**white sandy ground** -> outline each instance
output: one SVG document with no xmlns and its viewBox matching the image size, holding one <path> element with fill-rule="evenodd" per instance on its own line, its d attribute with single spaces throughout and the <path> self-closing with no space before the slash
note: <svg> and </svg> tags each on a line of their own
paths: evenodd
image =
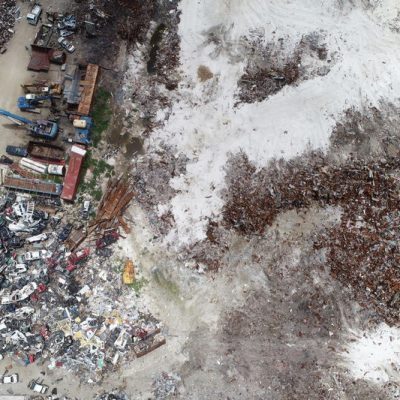
<svg viewBox="0 0 400 400">
<path fill-rule="evenodd" d="M 331 130 L 347 108 L 378 107 L 381 101 L 399 104 L 400 84 L 400 35 L 395 30 L 400 27 L 400 2 L 392 0 L 365 1 L 317 0 L 182 0 L 180 5 L 182 12 L 180 25 L 182 77 L 177 101 L 165 126 L 151 137 L 149 147 L 154 149 L 162 143 L 175 146 L 178 153 L 183 152 L 190 159 L 186 175 L 173 179 L 169 184 L 179 192 L 169 204 L 160 204 L 159 209 L 172 211 L 176 224 L 167 237 L 166 243 L 176 250 L 204 239 L 208 218 L 219 218 L 223 203 L 219 191 L 224 188 L 225 165 L 229 154 L 242 150 L 260 167 L 276 157 L 291 158 L 307 150 L 328 147 Z M 276 41 L 281 37 L 285 38 L 287 47 L 294 46 L 303 35 L 317 31 L 324 36 L 328 51 L 335 57 L 329 74 L 300 83 L 297 87 L 287 87 L 266 101 L 233 107 L 237 101 L 238 81 L 247 62 L 243 57 L 242 37 L 264 32 L 264 42 Z M 381 385 L 390 380 L 400 382 L 400 375 L 397 368 L 400 363 L 400 330 L 383 324 L 371 332 L 352 332 L 347 349 L 342 353 L 345 366 L 356 379 L 366 379 Z M 196 72 L 200 65 L 206 65 L 215 76 L 207 82 L 200 82 Z M 207 43 L 207 33 L 211 30 L 216 33 L 220 44 Z M 137 64 L 132 63 L 132 72 L 137 73 Z"/>
<path fill-rule="evenodd" d="M 346 350 L 343 354 L 343 357 L 349 370 L 356 379 L 364 379 L 379 384 L 383 384 L 390 381 L 400 383 L 400 376 L 399 372 L 400 364 L 400 338 L 399 329 L 387 325 L 382 322 L 375 330 L 368 332 L 353 332 L 355 339 L 349 342 Z"/>
<path fill-rule="evenodd" d="M 400 91 L 400 35 L 389 28 L 399 23 L 395 18 L 400 7 L 397 1 L 379 2 L 379 6 L 365 10 L 361 5 L 338 8 L 339 1 L 308 1 L 256 0 L 202 1 L 181 0 L 182 13 L 179 31 L 182 38 L 181 46 L 182 80 L 179 95 L 180 101 L 175 104 L 169 121 L 153 138 L 152 147 L 163 141 L 177 146 L 177 152 L 184 152 L 190 160 L 186 174 L 169 183 L 180 192 L 170 204 L 177 226 L 169 233 L 169 242 L 178 246 L 191 244 L 204 238 L 208 217 L 219 217 L 222 205 L 219 190 L 224 187 L 224 168 L 229 152 L 235 153 L 242 149 L 260 167 L 274 157 L 294 157 L 309 148 L 323 148 L 327 146 L 332 128 L 345 109 L 352 106 L 359 108 L 366 105 L 377 106 L 382 99 L 397 103 Z M 316 32 L 323 34 L 328 48 L 336 59 L 329 75 L 305 81 L 295 87 L 287 87 L 266 101 L 235 107 L 238 80 L 242 74 L 245 65 L 241 38 L 261 29 L 265 31 L 265 42 L 288 37 L 293 45 L 305 34 Z M 205 64 L 215 76 L 204 84 L 197 79 L 197 68 Z M 206 43 L 207 31 L 221 32 L 219 45 Z"/>
</svg>

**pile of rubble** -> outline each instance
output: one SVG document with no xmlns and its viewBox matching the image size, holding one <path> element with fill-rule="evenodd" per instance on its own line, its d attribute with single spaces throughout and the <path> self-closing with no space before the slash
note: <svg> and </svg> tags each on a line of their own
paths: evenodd
<svg viewBox="0 0 400 400">
<path fill-rule="evenodd" d="M 11 37 L 13 34 L 13 29 L 15 22 L 16 17 L 20 11 L 16 6 L 15 0 L 2 0 L 0 4 L 0 48 L 1 50 Z"/>
<path fill-rule="evenodd" d="M 243 38 L 244 50 L 247 55 L 248 62 L 244 72 L 238 83 L 240 89 L 239 96 L 240 102 L 251 103 L 262 101 L 275 94 L 288 85 L 294 85 L 303 80 L 309 79 L 314 76 L 321 76 L 325 75 L 329 72 L 330 68 L 331 59 L 328 60 L 328 52 L 319 34 L 312 33 L 303 37 L 292 51 L 285 49 L 286 45 L 285 41 L 282 37 L 276 42 L 272 42 L 265 44 L 262 38 L 257 36 L 253 39 Z"/>
<path fill-rule="evenodd" d="M 169 374 L 164 372 L 154 380 L 153 385 L 153 392 L 155 400 L 164 400 L 176 397 L 178 394 L 178 388 L 181 383 L 181 376 L 174 374 Z"/>
<path fill-rule="evenodd" d="M 400 159 L 398 157 L 383 159 L 378 162 L 350 161 L 342 165 L 331 165 L 323 155 L 314 154 L 308 162 L 297 160 L 287 162 L 282 161 L 258 171 L 243 154 L 231 161 L 231 168 L 227 178 L 229 182 L 226 205 L 223 213 L 225 226 L 232 228 L 244 235 L 262 234 L 267 226 L 271 224 L 279 213 L 295 209 L 305 209 L 313 205 L 322 207 L 331 206 L 340 207 L 342 214 L 341 223 L 326 231 L 321 231 L 315 240 L 315 248 L 322 250 L 333 276 L 352 288 L 357 299 L 366 306 L 371 307 L 390 323 L 399 323 L 398 309 L 400 302 L 400 273 L 397 267 L 400 260 L 400 233 L 398 226 L 400 219 L 400 208 L 398 168 Z"/>
<path fill-rule="evenodd" d="M 158 82 L 164 84 L 168 90 L 173 90 L 177 87 L 179 79 L 179 75 L 177 75 L 177 69 L 180 63 L 179 55 L 180 51 L 180 37 L 178 33 L 178 28 L 180 21 L 180 12 L 177 8 L 178 2 L 175 0 L 163 4 L 163 9 L 159 12 L 165 16 L 162 23 L 158 25 L 153 34 L 150 41 L 150 51 L 147 66 L 148 73 L 155 75 Z"/>
<path fill-rule="evenodd" d="M 49 369 L 63 367 L 79 375 L 81 379 L 90 382 L 101 380 L 104 372 L 118 367 L 120 360 L 141 357 L 165 343 L 158 321 L 138 306 L 137 296 L 133 288 L 123 282 L 122 273 L 128 264 L 133 268 L 133 264 L 114 254 L 113 249 L 120 236 L 117 229 L 94 230 L 83 249 L 72 251 L 75 241 L 71 239 L 75 232 L 90 230 L 86 221 L 89 215 L 89 210 L 86 204 L 81 209 L 71 205 L 64 209 L 59 201 L 9 193 L 0 199 L 0 217 L 1 268 L 0 275 L 0 352 L 2 356 L 9 355 L 25 365 L 38 361 L 47 363 Z M 100 208 L 101 222 L 106 221 L 104 209 Z M 74 215 L 75 222 L 63 223 Z"/>
<path fill-rule="evenodd" d="M 97 399 L 95 400 L 129 400 L 129 397 L 124 393 L 122 393 L 116 390 L 108 393 L 104 393 L 95 398 Z"/>
<path fill-rule="evenodd" d="M 160 211 L 157 204 L 167 204 L 170 199 L 174 196 L 175 192 L 172 187 L 163 183 L 171 181 L 169 180 L 186 172 L 187 157 L 181 153 L 177 158 L 171 148 L 165 147 L 158 149 L 157 154 L 154 154 L 152 158 L 144 157 L 143 162 L 137 163 L 132 172 L 132 179 L 135 190 L 135 199 L 149 214 L 150 223 L 155 231 L 162 235 L 167 234 L 173 223 L 173 218 L 172 213 L 168 210 Z"/>
</svg>

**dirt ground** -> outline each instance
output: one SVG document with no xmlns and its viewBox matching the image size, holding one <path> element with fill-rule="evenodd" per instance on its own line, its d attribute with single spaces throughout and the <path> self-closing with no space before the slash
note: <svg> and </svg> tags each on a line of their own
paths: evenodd
<svg viewBox="0 0 400 400">
<path fill-rule="evenodd" d="M 56 81 L 60 80 L 61 72 L 59 67 L 52 64 L 51 68 L 48 74 L 42 73 L 35 73 L 26 69 L 29 62 L 30 54 L 30 45 L 33 41 L 38 27 L 28 24 L 26 20 L 26 15 L 29 9 L 29 3 L 24 2 L 19 4 L 21 11 L 22 18 L 16 22 L 15 29 L 15 33 L 7 45 L 7 51 L 1 56 L 0 61 L 1 86 L 0 107 L 1 108 L 16 114 L 22 115 L 17 106 L 17 100 L 19 96 L 24 95 L 20 85 L 24 83 L 30 82 L 35 79 L 47 79 Z M 17 128 L 6 119 L 2 117 L 0 123 L 2 133 L 0 143 L 0 152 L 4 155 L 6 145 L 11 143 L 15 145 L 27 143 L 29 137 L 24 129 Z M 38 115 L 28 113 L 25 117 L 34 119 L 38 119 Z M 44 0 L 42 5 L 47 6 L 53 2 Z M 67 2 L 64 0 L 59 2 L 60 6 Z M 43 117 L 45 115 L 43 110 Z"/>
</svg>

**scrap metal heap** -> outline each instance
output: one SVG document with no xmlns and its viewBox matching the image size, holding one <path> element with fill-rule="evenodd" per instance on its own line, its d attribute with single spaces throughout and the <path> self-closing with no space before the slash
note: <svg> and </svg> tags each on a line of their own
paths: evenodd
<svg viewBox="0 0 400 400">
<path fill-rule="evenodd" d="M 13 28 L 15 23 L 16 15 L 19 15 L 19 8 L 17 8 L 15 0 L 2 0 L 0 3 L 0 48 L 1 50 L 11 37 L 13 33 Z"/>
<path fill-rule="evenodd" d="M 223 223 L 225 227 L 234 229 L 238 234 L 249 236 L 264 234 L 265 229 L 274 222 L 278 215 L 288 210 L 306 210 L 312 207 L 337 207 L 341 214 L 340 222 L 316 232 L 313 243 L 315 249 L 319 250 L 323 263 L 329 267 L 333 277 L 349 288 L 360 304 L 375 311 L 379 317 L 391 324 L 399 324 L 400 286 L 400 271 L 398 267 L 400 260 L 400 233 L 399 229 L 400 213 L 399 156 L 376 161 L 350 160 L 340 165 L 332 165 L 325 155 L 311 154 L 307 162 L 303 159 L 272 163 L 266 168 L 259 170 L 243 154 L 231 160 L 228 176 L 228 190 L 226 194 L 227 201 L 223 211 Z M 209 254 L 214 246 L 220 246 L 217 235 L 213 235 L 208 251 Z"/>
<path fill-rule="evenodd" d="M 25 365 L 38 361 L 46 362 L 49 369 L 63 367 L 79 375 L 80 379 L 93 382 L 100 381 L 105 371 L 118 368 L 121 361 L 140 357 L 165 343 L 165 339 L 160 333 L 160 323 L 138 305 L 134 283 L 124 284 L 122 274 L 125 263 L 130 265 L 130 277 L 134 279 L 134 264 L 113 253 L 113 249 L 120 236 L 117 229 L 103 231 L 104 227 L 115 226 L 133 195 L 127 185 L 128 180 L 120 178 L 113 182 L 104 198 L 96 218 L 97 239 L 86 243 L 80 250 L 70 251 L 66 244 L 74 231 L 86 231 L 81 221 L 88 218 L 88 206 L 70 205 L 63 208 L 59 199 L 16 195 L 10 192 L 0 198 L 0 352 L 2 356 L 8 355 Z M 70 223 L 62 222 L 65 217 L 70 219 Z"/>
<path fill-rule="evenodd" d="M 107 190 L 104 195 L 99 205 L 97 215 L 94 221 L 90 225 L 90 232 L 107 230 L 115 228 L 121 225 L 125 232 L 129 234 L 129 229 L 128 225 L 123 218 L 123 213 L 134 196 L 134 191 L 131 189 L 132 185 L 129 178 L 122 175 L 120 177 L 110 180 L 107 186 Z"/>
</svg>

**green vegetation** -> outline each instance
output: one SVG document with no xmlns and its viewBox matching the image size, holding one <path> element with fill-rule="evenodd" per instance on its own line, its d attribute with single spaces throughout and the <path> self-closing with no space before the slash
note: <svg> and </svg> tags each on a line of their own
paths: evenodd
<svg viewBox="0 0 400 400">
<path fill-rule="evenodd" d="M 83 181 L 79 188 L 79 194 L 87 193 L 92 196 L 95 200 L 99 201 L 102 197 L 101 184 L 105 178 L 110 178 L 114 173 L 114 167 L 110 166 L 107 162 L 101 159 L 94 158 L 91 150 L 88 150 L 83 164 L 81 174 Z M 103 132 L 106 131 L 112 118 L 113 113 L 111 107 L 111 93 L 100 86 L 96 91 L 91 114 L 94 124 L 91 133 L 91 138 L 93 147 L 97 147 L 101 141 Z M 91 173 L 91 177 L 87 179 L 87 173 L 89 169 Z"/>
<path fill-rule="evenodd" d="M 145 278 L 143 278 L 135 280 L 135 282 L 129 285 L 128 286 L 132 288 L 135 291 L 136 295 L 139 295 L 141 290 L 148 282 Z"/>
<path fill-rule="evenodd" d="M 173 297 L 179 300 L 180 292 L 178 285 L 174 282 L 165 276 L 163 272 L 158 269 L 156 269 L 152 272 L 155 282 Z"/>
<path fill-rule="evenodd" d="M 111 93 L 105 89 L 101 87 L 99 87 L 96 92 L 91 114 L 94 122 L 94 125 L 92 129 L 91 136 L 92 143 L 94 147 L 97 147 L 101 140 L 103 132 L 107 130 L 112 117 L 111 102 Z"/>
<path fill-rule="evenodd" d="M 86 176 L 88 170 L 91 170 L 92 174 L 90 179 L 85 179 L 82 185 L 80 185 L 79 190 L 80 193 L 87 193 L 91 195 L 95 200 L 99 201 L 102 196 L 102 192 L 100 187 L 103 177 L 110 178 L 114 173 L 114 167 L 109 165 L 107 162 L 101 159 L 100 160 L 93 158 L 91 150 L 88 150 L 82 167 L 82 176 Z"/>
<path fill-rule="evenodd" d="M 59 176 L 46 174 L 47 175 L 42 175 L 45 180 L 53 182 L 57 184 L 62 184 L 63 182 L 63 177 Z"/>
</svg>

